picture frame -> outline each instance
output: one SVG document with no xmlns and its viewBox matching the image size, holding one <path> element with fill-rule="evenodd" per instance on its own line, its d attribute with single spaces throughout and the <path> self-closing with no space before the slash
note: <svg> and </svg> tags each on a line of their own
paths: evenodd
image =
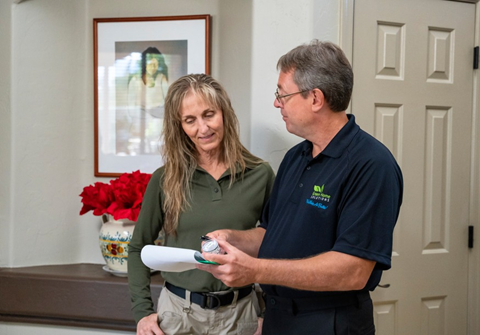
<svg viewBox="0 0 480 335">
<path fill-rule="evenodd" d="M 210 74 L 210 15 L 200 15 L 151 17 L 119 18 L 93 18 L 94 48 L 94 175 L 98 177 L 117 177 L 122 174 L 138 170 L 145 173 L 152 173 L 163 164 L 161 156 L 161 132 L 163 124 L 163 103 L 169 85 L 182 76 L 193 73 L 201 73 Z"/>
</svg>

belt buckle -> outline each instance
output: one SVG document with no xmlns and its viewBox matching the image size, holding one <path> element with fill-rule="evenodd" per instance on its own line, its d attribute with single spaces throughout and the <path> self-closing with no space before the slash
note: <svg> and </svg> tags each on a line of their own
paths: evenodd
<svg viewBox="0 0 480 335">
<path fill-rule="evenodd" d="M 204 293 L 203 296 L 204 298 L 202 302 L 202 306 L 201 307 L 205 309 L 206 308 L 213 310 L 214 310 L 218 309 L 221 305 L 221 303 L 220 299 L 216 294 L 208 293 Z M 217 302 L 217 304 L 215 307 L 214 302 Z"/>
</svg>

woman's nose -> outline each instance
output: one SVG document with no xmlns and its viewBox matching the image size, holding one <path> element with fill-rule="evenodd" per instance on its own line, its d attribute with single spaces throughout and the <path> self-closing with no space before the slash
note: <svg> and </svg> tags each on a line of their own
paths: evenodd
<svg viewBox="0 0 480 335">
<path fill-rule="evenodd" d="M 200 132 L 204 132 L 208 131 L 209 127 L 207 122 L 203 120 L 200 120 L 199 124 L 199 128 Z"/>
</svg>

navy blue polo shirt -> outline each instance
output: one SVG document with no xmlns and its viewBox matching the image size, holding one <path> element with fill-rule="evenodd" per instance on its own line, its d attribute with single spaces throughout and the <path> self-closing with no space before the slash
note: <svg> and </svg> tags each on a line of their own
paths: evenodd
<svg viewBox="0 0 480 335">
<path fill-rule="evenodd" d="M 259 258 L 274 259 L 292 259 L 305 258 L 329 251 L 341 252 L 377 262 L 366 288 L 372 291 L 380 281 L 382 271 L 391 268 L 392 236 L 402 200 L 403 180 L 401 171 L 390 151 L 380 142 L 362 130 L 356 123 L 353 115 L 348 115 L 349 120 L 346 124 L 319 155 L 312 157 L 312 142 L 303 141 L 288 151 L 280 166 L 269 201 L 265 209 L 261 226 L 267 230 L 259 252 Z M 262 285 L 262 289 L 268 294 L 294 298 L 299 297 L 329 294 L 333 293 L 303 291 L 280 286 Z"/>
</svg>

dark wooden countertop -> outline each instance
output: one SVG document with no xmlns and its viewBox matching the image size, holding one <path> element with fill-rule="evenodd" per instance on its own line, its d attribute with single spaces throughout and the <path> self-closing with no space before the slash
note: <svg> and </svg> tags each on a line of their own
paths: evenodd
<svg viewBox="0 0 480 335">
<path fill-rule="evenodd" d="M 0 268 L 0 321 L 47 324 L 82 327 L 131 331 L 135 331 L 135 323 L 131 312 L 127 278 L 115 276 L 103 270 L 101 264 L 69 264 L 67 265 L 53 265 L 11 268 Z M 152 278 L 152 284 L 151 289 L 155 305 L 164 281 L 159 273 L 153 273 Z"/>
</svg>

